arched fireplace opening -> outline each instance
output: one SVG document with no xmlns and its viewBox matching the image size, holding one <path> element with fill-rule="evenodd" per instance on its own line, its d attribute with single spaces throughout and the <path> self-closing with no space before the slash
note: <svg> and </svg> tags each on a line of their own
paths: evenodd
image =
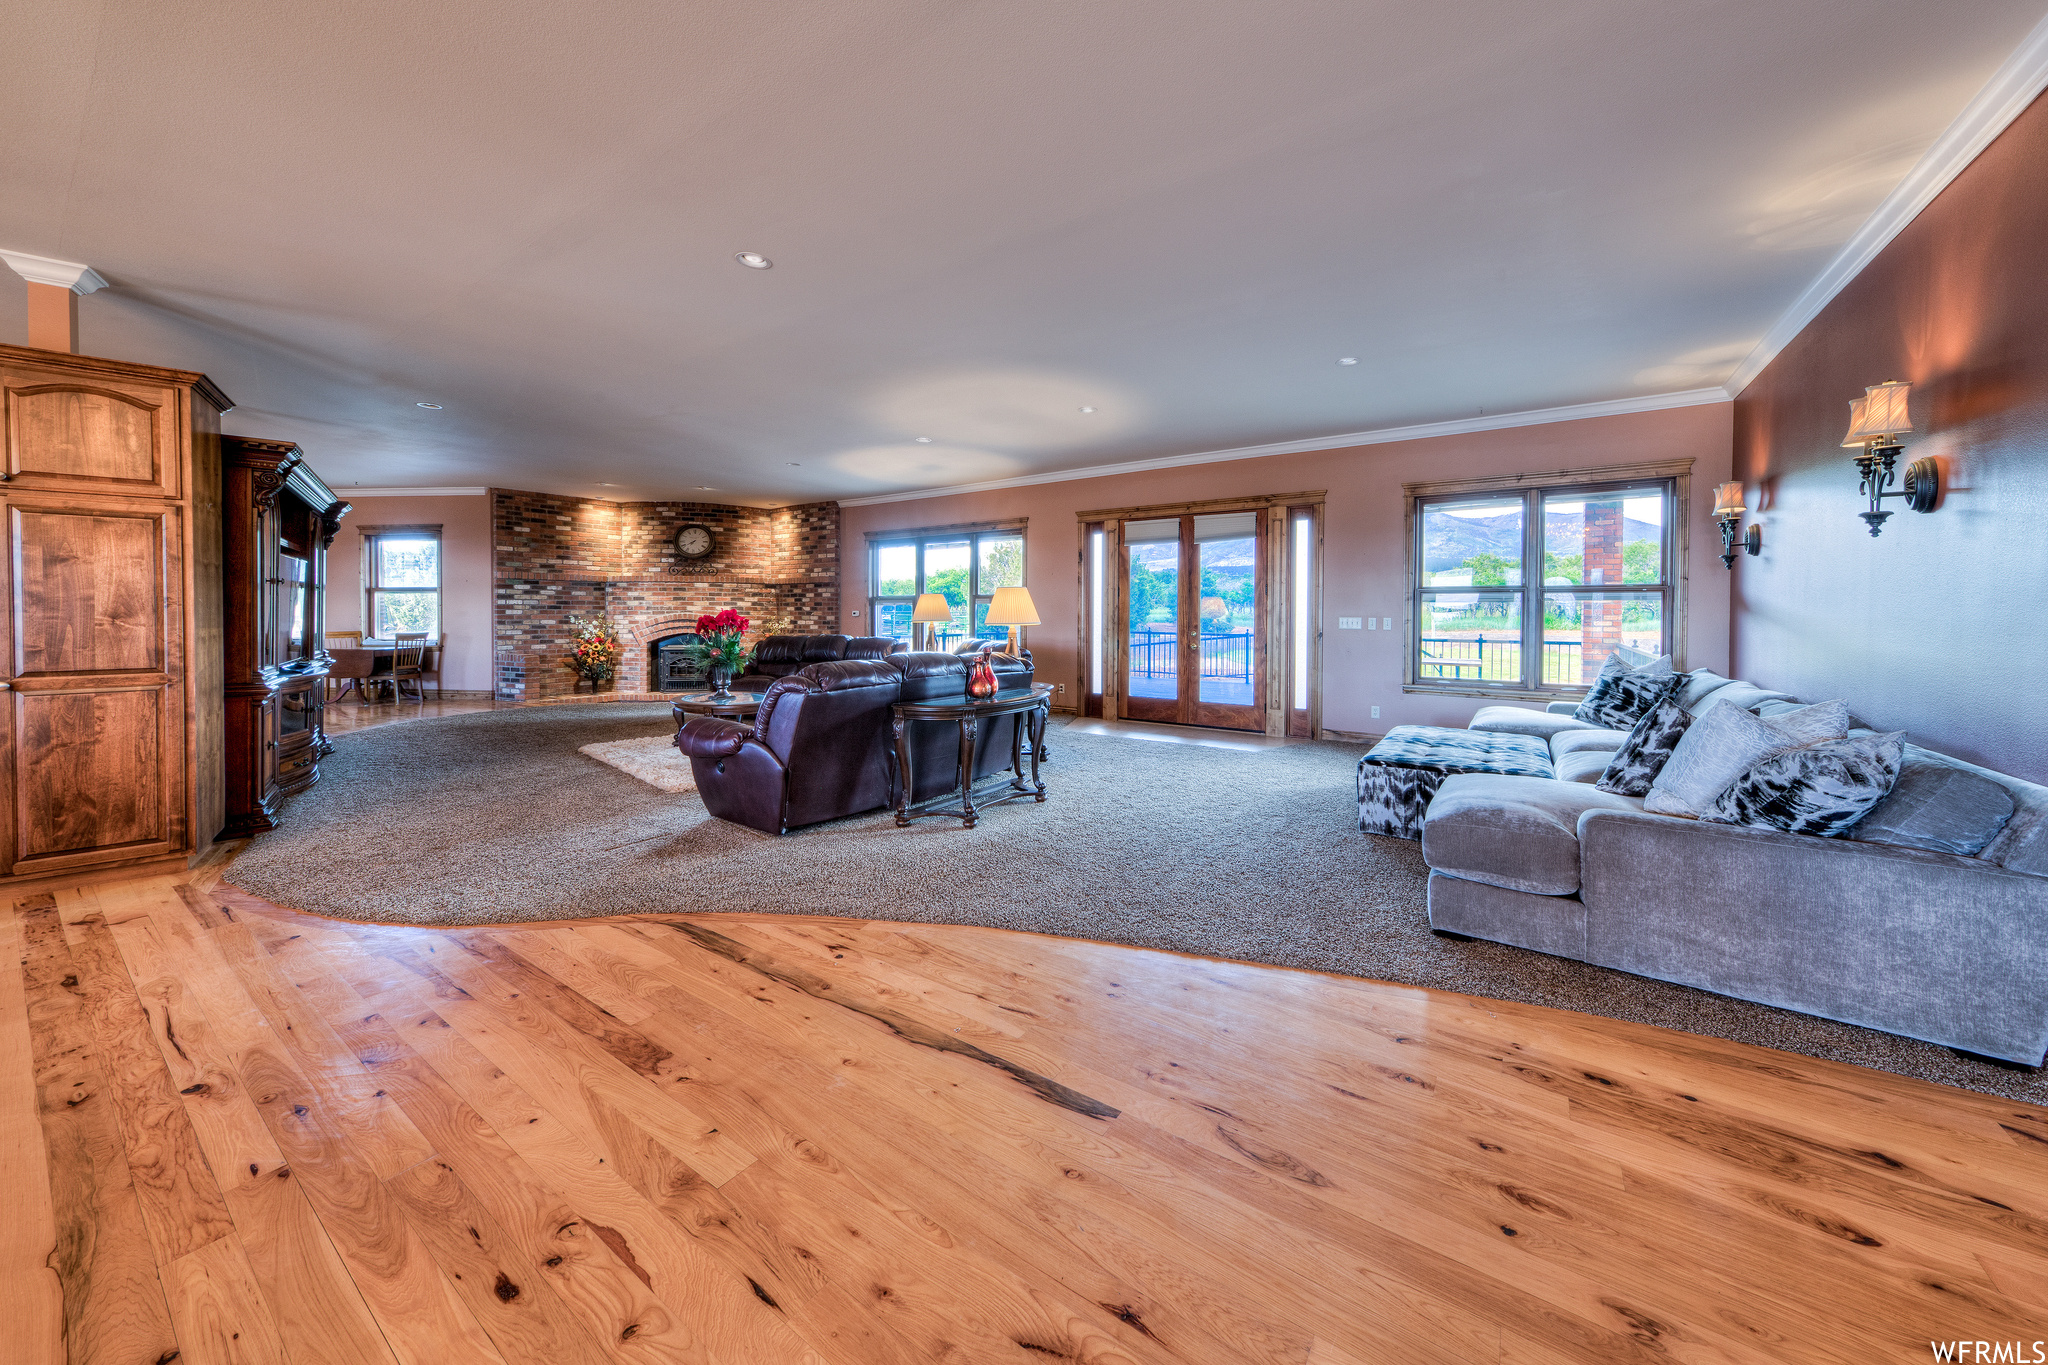
<svg viewBox="0 0 2048 1365">
<path fill-rule="evenodd" d="M 649 690 L 659 692 L 698 690 L 708 685 L 704 672 L 693 661 L 690 648 L 699 638 L 693 633 L 679 633 L 656 639 L 650 646 L 648 674 L 651 684 Z"/>
</svg>

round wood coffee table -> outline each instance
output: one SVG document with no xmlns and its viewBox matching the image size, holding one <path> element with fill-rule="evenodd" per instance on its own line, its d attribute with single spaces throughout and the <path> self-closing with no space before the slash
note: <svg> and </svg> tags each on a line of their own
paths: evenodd
<svg viewBox="0 0 2048 1365">
<path fill-rule="evenodd" d="M 751 719 L 760 708 L 763 692 L 734 691 L 728 698 L 719 698 L 708 692 L 683 694 L 672 700 L 672 711 L 680 725 L 690 715 L 707 715 L 739 720 Z"/>
</svg>

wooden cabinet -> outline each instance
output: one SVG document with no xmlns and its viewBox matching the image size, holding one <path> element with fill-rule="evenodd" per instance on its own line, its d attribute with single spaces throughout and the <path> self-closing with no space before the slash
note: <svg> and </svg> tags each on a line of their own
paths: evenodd
<svg viewBox="0 0 2048 1365">
<path fill-rule="evenodd" d="M 202 374 L 0 345 L 0 433 L 5 433 L 0 488 L 6 543 L 0 569 L 0 688 L 6 723 L 0 737 L 0 881 L 184 863 L 206 850 L 221 828 L 224 807 L 220 761 L 219 415 L 233 406 Z"/>
<path fill-rule="evenodd" d="M 318 760 L 329 748 L 321 722 L 330 658 L 324 647 L 324 610 L 328 550 L 350 505 L 339 500 L 304 462 L 303 453 L 294 443 L 222 437 L 225 618 L 223 649 L 228 834 L 239 837 L 275 828 L 282 799 L 318 781 Z"/>
</svg>

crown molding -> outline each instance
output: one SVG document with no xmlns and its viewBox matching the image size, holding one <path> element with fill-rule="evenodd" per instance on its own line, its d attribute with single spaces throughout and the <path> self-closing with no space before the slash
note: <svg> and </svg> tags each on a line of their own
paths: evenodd
<svg viewBox="0 0 2048 1365">
<path fill-rule="evenodd" d="M 1984 86 L 1730 376 L 1724 387 L 1731 398 L 1738 395 L 1833 299 L 2048 87 L 2048 18 L 2035 27 Z"/>
<path fill-rule="evenodd" d="M 0 249 L 0 259 L 28 282 L 62 287 L 80 295 L 87 295 L 109 286 L 108 282 L 88 265 L 25 253 Z"/>
<path fill-rule="evenodd" d="M 1706 388 L 1392 428 L 1387 428 L 1251 446 L 1208 451 L 935 488 L 839 499 L 840 507 L 854 507 L 1044 484 L 1278 455 L 1323 451 L 1696 406 L 1729 401 L 1729 394 L 1721 387 Z"/>
<path fill-rule="evenodd" d="M 345 486 L 336 490 L 338 496 L 344 496 L 350 499 L 370 497 L 483 497 L 490 491 L 485 487 L 367 487 Z"/>
</svg>

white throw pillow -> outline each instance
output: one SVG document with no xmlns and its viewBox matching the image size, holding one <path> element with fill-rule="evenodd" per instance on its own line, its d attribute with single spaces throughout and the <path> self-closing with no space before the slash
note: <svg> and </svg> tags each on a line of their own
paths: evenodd
<svg viewBox="0 0 2048 1365">
<path fill-rule="evenodd" d="M 1644 799 L 1645 811 L 1697 818 L 1713 807 L 1715 800 L 1755 764 L 1772 755 L 1808 744 L 1845 737 L 1848 726 L 1847 703 L 1837 700 L 1799 708 L 1766 720 L 1736 706 L 1712 706 L 1700 713 L 1685 732 Z"/>
</svg>

